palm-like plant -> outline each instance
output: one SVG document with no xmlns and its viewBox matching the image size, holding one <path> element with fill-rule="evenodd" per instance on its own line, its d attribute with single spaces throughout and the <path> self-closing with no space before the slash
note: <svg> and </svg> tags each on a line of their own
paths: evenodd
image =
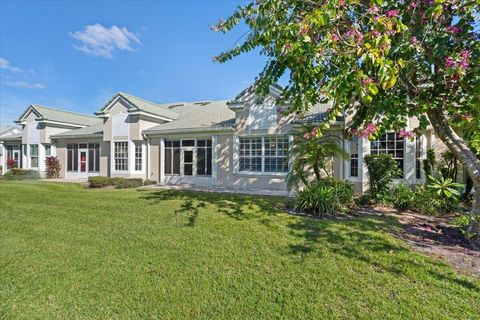
<svg viewBox="0 0 480 320">
<path fill-rule="evenodd" d="M 289 153 L 289 157 L 291 164 L 291 169 L 287 179 L 287 183 L 289 190 L 297 186 L 301 183 L 309 187 L 311 180 L 318 181 L 322 178 L 322 172 L 327 176 L 333 176 L 333 171 L 330 167 L 331 162 L 333 157 L 346 158 L 350 156 L 340 147 L 338 137 L 328 136 L 323 136 L 317 128 L 313 127 L 305 127 L 304 130 L 297 132 L 294 137 L 294 143 Z"/>
<path fill-rule="evenodd" d="M 457 188 L 463 188 L 463 184 L 455 182 L 450 178 L 445 178 L 441 175 L 437 178 L 429 175 L 430 183 L 428 187 L 437 191 L 438 196 L 443 197 L 447 199 L 456 199 L 460 196 L 460 192 Z"/>
</svg>

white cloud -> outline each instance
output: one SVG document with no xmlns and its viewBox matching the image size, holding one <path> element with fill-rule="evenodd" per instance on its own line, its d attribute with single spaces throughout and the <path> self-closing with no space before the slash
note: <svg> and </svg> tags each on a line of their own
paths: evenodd
<svg viewBox="0 0 480 320">
<path fill-rule="evenodd" d="M 78 45 L 74 45 L 74 48 L 94 57 L 100 57 L 108 59 L 113 58 L 113 55 L 116 50 L 122 50 L 133 51 L 133 45 L 137 44 L 141 45 L 140 41 L 136 35 L 125 28 L 124 27 L 120 28 L 114 25 L 109 28 L 107 28 L 98 23 L 93 25 L 87 25 L 83 31 L 77 31 L 71 34 L 74 39 L 78 40 L 82 44 Z"/>
<path fill-rule="evenodd" d="M 22 69 L 11 65 L 9 61 L 7 59 L 0 57 L 0 69 L 3 69 L 8 70 L 14 72 L 24 72 L 24 70 Z"/>
<path fill-rule="evenodd" d="M 6 81 L 2 84 L 13 87 L 29 89 L 46 89 L 46 85 L 45 85 L 41 83 L 31 83 L 24 81 Z"/>
</svg>

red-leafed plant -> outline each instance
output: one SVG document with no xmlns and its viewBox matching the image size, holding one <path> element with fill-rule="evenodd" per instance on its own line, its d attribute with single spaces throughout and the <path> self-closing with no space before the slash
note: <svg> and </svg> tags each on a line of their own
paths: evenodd
<svg viewBox="0 0 480 320">
<path fill-rule="evenodd" d="M 46 177 L 49 178 L 58 178 L 60 174 L 61 166 L 59 159 L 55 156 L 50 156 L 45 159 L 46 169 Z"/>
<path fill-rule="evenodd" d="M 13 159 L 8 159 L 7 162 L 7 169 L 9 169 L 16 168 L 17 166 L 17 161 Z"/>
</svg>

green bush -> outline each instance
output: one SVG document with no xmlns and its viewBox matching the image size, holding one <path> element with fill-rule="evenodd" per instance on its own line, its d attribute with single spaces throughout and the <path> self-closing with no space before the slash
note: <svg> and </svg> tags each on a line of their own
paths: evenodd
<svg viewBox="0 0 480 320">
<path fill-rule="evenodd" d="M 101 188 L 111 186 L 113 186 L 118 189 L 123 188 L 135 188 L 144 185 L 143 179 L 139 178 L 133 178 L 127 179 L 120 177 L 111 177 L 97 176 L 93 176 L 88 178 L 89 186 L 91 188 Z M 146 182 L 151 183 L 152 180 L 146 180 Z"/>
<path fill-rule="evenodd" d="M 10 168 L 8 172 L 3 175 L 2 178 L 6 180 L 15 180 L 34 179 L 39 179 L 40 177 L 38 172 L 33 170 L 29 170 L 18 168 Z"/>
<path fill-rule="evenodd" d="M 348 211 L 348 206 L 353 202 L 354 192 L 353 186 L 349 182 L 332 178 L 324 178 L 311 184 L 311 185 L 298 192 L 294 204 L 294 208 L 299 211 L 318 216 L 322 216 L 325 214 L 332 214 L 344 212 Z"/>
<path fill-rule="evenodd" d="M 106 177 L 100 176 L 89 176 L 88 179 L 89 187 L 92 188 L 100 188 L 114 185 L 113 178 Z"/>
<path fill-rule="evenodd" d="M 158 183 L 154 180 L 146 179 L 143 184 L 146 185 L 153 185 Z"/>
<path fill-rule="evenodd" d="M 370 193 L 372 197 L 379 200 L 385 198 L 388 194 L 390 186 L 394 179 L 398 177 L 401 173 L 397 163 L 389 154 L 373 154 L 365 156 L 365 162 L 368 170 Z"/>
<path fill-rule="evenodd" d="M 415 194 L 413 190 L 408 186 L 406 184 L 402 183 L 394 188 L 392 191 L 391 199 L 395 207 L 402 210 L 408 210 L 413 208 L 414 204 Z"/>
<path fill-rule="evenodd" d="M 120 180 L 115 184 L 115 188 L 117 189 L 130 188 L 135 188 L 139 187 L 143 185 L 143 179 L 139 178 L 132 178 L 128 179 L 124 179 Z"/>
</svg>

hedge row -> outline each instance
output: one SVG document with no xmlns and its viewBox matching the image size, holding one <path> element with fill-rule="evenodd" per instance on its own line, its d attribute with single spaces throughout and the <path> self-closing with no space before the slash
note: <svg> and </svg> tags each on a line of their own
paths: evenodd
<svg viewBox="0 0 480 320">
<path fill-rule="evenodd" d="M 5 180 L 15 180 L 34 179 L 39 179 L 40 177 L 38 172 L 33 170 L 29 170 L 18 168 L 10 168 L 8 172 L 4 174 L 4 175 L 0 177 Z"/>
<path fill-rule="evenodd" d="M 111 186 L 113 186 L 118 189 L 123 188 L 134 188 L 139 187 L 145 185 L 156 184 L 156 182 L 152 180 L 144 180 L 140 178 L 129 178 L 129 179 L 118 177 L 113 177 L 93 176 L 88 178 L 89 186 L 91 188 L 101 188 Z"/>
</svg>

